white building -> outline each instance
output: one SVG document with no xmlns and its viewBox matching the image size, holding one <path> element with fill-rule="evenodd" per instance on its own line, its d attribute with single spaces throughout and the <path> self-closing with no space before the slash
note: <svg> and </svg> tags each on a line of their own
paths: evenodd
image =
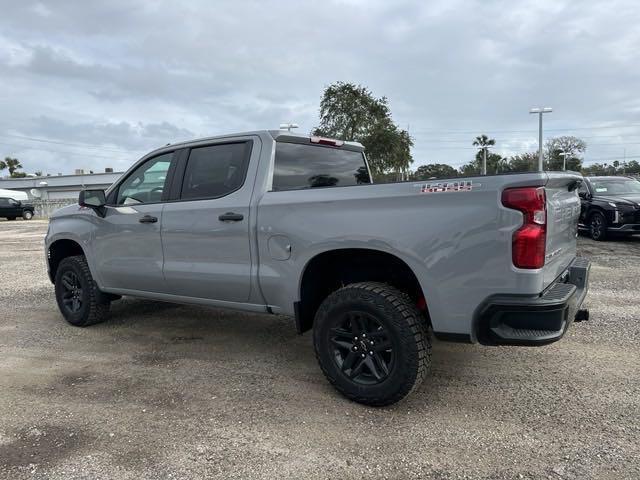
<svg viewBox="0 0 640 480">
<path fill-rule="evenodd" d="M 106 173 L 96 173 L 88 174 L 80 173 L 72 175 L 65 175 L 34 177 L 0 179 L 0 189 L 17 190 L 27 193 L 30 199 L 38 199 L 46 201 L 67 200 L 77 200 L 80 191 L 87 188 L 106 189 L 112 184 L 121 176 L 123 172 L 110 172 Z"/>
</svg>

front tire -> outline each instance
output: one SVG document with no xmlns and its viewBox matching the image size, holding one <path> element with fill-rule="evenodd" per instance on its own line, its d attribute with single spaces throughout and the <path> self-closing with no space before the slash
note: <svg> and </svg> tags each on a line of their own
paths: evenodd
<svg viewBox="0 0 640 480">
<path fill-rule="evenodd" d="M 99 290 L 91 275 L 86 259 L 83 255 L 79 255 L 65 258 L 61 261 L 57 269 L 55 279 L 55 289 L 56 299 L 60 310 L 66 320 L 71 324 L 75 326 L 83 327 L 99 323 L 105 320 L 108 314 L 110 302 L 107 296 Z"/>
<path fill-rule="evenodd" d="M 602 241 L 606 239 L 607 235 L 607 223 L 606 219 L 602 213 L 598 212 L 594 212 L 590 218 L 589 225 L 589 229 L 590 235 L 592 239 L 598 241 Z"/>
<path fill-rule="evenodd" d="M 22 218 L 25 220 L 31 220 L 33 217 L 33 213 L 29 211 L 24 211 L 22 215 Z"/>
<path fill-rule="evenodd" d="M 429 338 L 421 320 L 421 315 L 408 296 L 388 285 L 374 282 L 365 282 L 348 285 L 329 295 L 320 306 L 314 321 L 314 347 L 319 364 L 330 383 L 342 394 L 353 401 L 372 406 L 383 406 L 396 403 L 417 388 L 425 377 L 430 361 L 431 347 Z"/>
</svg>

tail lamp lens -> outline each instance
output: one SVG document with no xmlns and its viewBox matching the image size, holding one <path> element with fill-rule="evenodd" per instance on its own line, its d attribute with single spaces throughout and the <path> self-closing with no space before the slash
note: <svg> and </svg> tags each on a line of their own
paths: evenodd
<svg viewBox="0 0 640 480">
<path fill-rule="evenodd" d="M 547 224 L 546 213 L 546 196 L 544 187 L 517 187 L 503 190 L 502 203 L 505 207 L 523 212 L 523 225 L 513 234 L 512 245 L 512 260 L 515 267 L 527 269 L 534 269 L 543 268 L 545 261 L 546 239 L 546 228 Z"/>
</svg>

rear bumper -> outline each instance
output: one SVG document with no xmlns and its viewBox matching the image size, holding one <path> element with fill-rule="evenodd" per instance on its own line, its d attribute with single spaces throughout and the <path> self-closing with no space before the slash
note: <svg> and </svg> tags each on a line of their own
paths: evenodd
<svg viewBox="0 0 640 480">
<path fill-rule="evenodd" d="M 479 309 L 475 317 L 476 335 L 479 342 L 486 345 L 544 345 L 560 340 L 578 313 L 588 290 L 590 263 L 587 259 L 576 257 L 559 278 L 538 296 L 504 295 L 496 295 L 488 298 Z M 588 314 L 581 312 L 578 319 L 588 318 Z"/>
</svg>

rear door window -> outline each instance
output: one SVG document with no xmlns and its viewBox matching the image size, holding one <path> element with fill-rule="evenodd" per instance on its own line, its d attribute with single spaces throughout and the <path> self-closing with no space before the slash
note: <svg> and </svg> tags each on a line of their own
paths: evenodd
<svg viewBox="0 0 640 480">
<path fill-rule="evenodd" d="M 252 142 L 242 142 L 213 145 L 191 149 L 187 163 L 182 184 L 181 199 L 202 199 L 223 197 L 237 190 L 244 184 L 251 151 Z"/>
<path fill-rule="evenodd" d="M 365 163 L 363 153 L 339 148 L 302 144 L 278 142 L 276 148 L 273 181 L 273 191 L 279 191 L 305 189 L 323 187 L 350 186 L 371 183 L 369 173 Z"/>
</svg>

